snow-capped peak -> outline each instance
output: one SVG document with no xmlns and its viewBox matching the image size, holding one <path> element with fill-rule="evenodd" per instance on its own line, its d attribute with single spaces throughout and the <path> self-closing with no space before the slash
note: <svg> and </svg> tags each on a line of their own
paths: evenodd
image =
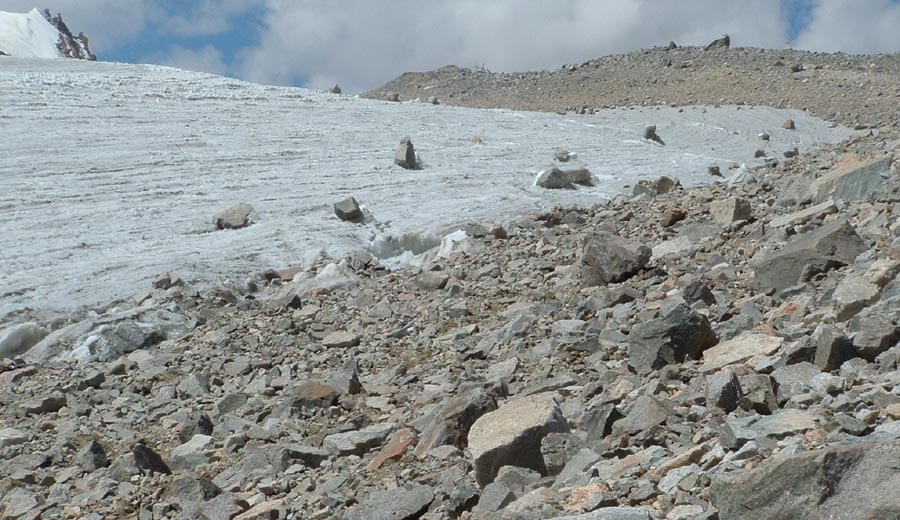
<svg viewBox="0 0 900 520">
<path fill-rule="evenodd" d="M 44 58 L 48 59 L 69 58 L 95 60 L 88 47 L 88 40 L 82 33 L 74 37 L 60 16 L 52 17 L 48 11 L 41 12 L 36 8 L 26 13 L 14 13 L 0 11 L 0 55 L 27 58 Z"/>
</svg>

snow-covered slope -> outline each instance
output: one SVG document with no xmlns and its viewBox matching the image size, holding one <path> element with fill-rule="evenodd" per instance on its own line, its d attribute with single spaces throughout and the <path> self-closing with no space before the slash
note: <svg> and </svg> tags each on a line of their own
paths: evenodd
<svg viewBox="0 0 900 520">
<path fill-rule="evenodd" d="M 82 34 L 76 36 L 72 34 L 60 15 L 53 16 L 46 10 L 42 13 L 35 9 L 27 13 L 13 13 L 0 11 L 0 53 L 11 56 L 23 58 L 70 58 L 90 60 L 96 59 L 89 49 L 87 37 Z"/>
<path fill-rule="evenodd" d="M 706 167 L 718 163 L 726 173 L 729 162 L 756 164 L 753 151 L 764 145 L 772 157 L 796 146 L 804 149 L 822 141 L 837 142 L 850 132 L 799 112 L 749 107 L 616 109 L 587 117 L 372 101 L 294 88 L 267 86 L 163 67 L 66 60 L 23 60 L 4 57 L 0 65 L 0 320 L 20 309 L 64 309 L 105 303 L 143 291 L 157 274 L 173 270 L 187 280 L 215 283 L 227 277 L 239 280 L 260 269 L 295 264 L 317 246 L 335 256 L 370 244 L 378 235 L 440 233 L 461 222 L 503 222 L 522 212 L 567 204 L 590 205 L 616 194 L 639 179 L 670 175 L 689 185 L 709 181 Z M 531 185 L 536 171 L 548 164 L 558 146 L 577 154 L 599 179 L 597 188 L 549 191 Z M 258 223 L 241 230 L 213 231 L 212 215 L 240 200 L 254 205 Z M 334 216 L 332 204 L 352 194 L 369 209 L 375 221 L 362 225 L 341 222 Z M 426 167 L 418 172 L 392 166 L 394 151 L 403 136 L 410 135 Z M 656 124 L 665 146 L 640 139 L 647 124 Z M 781 129 L 786 118 L 795 119 L 797 131 Z M 756 138 L 761 131 L 772 135 L 767 143 Z M 484 144 L 472 144 L 477 134 Z"/>
<path fill-rule="evenodd" d="M 59 32 L 36 8 L 26 13 L 13 13 L 0 11 L 0 50 L 9 56 L 27 58 L 40 58 L 51 59 L 63 57 L 57 46 L 60 36 Z"/>
</svg>

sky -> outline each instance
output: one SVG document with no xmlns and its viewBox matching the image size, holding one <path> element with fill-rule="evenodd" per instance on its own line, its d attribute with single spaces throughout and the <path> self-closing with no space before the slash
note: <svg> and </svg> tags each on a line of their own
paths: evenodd
<svg viewBox="0 0 900 520">
<path fill-rule="evenodd" d="M 734 46 L 798 49 L 859 54 L 900 52 L 900 0 L 0 0 L 0 10 L 25 12 L 36 6 L 61 13 L 73 33 L 84 32 L 90 39 L 90 47 L 100 60 L 169 65 L 264 83 L 325 88 L 338 83 L 346 93 L 374 89 L 406 71 L 424 71 L 451 64 L 467 67 L 482 66 L 493 71 L 551 70 L 605 55 L 664 45 L 671 40 L 680 45 L 703 45 L 727 32 Z"/>
</svg>

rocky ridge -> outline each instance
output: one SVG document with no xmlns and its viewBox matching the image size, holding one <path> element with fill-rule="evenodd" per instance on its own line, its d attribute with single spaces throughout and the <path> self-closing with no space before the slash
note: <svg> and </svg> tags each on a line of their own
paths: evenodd
<svg viewBox="0 0 900 520">
<path fill-rule="evenodd" d="M 88 38 L 81 31 L 77 36 L 73 35 L 59 13 L 55 16 L 52 16 L 48 8 L 41 12 L 45 19 L 59 31 L 60 35 L 57 47 L 63 57 L 83 60 L 96 61 L 96 56 L 90 51 Z"/>
<path fill-rule="evenodd" d="M 504 223 L 472 223 L 463 240 L 449 241 L 417 268 L 388 270 L 365 250 L 310 269 L 263 272 L 250 285 L 201 295 L 175 274 L 164 274 L 91 344 L 101 361 L 86 363 L 66 359 L 65 326 L 0 363 L 0 518 L 217 518 L 568 519 L 819 518 L 826 515 L 892 519 L 900 513 L 893 489 L 900 456 L 900 237 L 895 207 L 900 200 L 900 132 L 888 126 L 863 132 L 834 147 L 771 162 L 737 179 L 687 190 L 666 177 L 591 209 L 561 209 Z M 150 299 L 171 315 L 191 318 L 183 337 L 147 329 L 136 316 Z"/>
<path fill-rule="evenodd" d="M 720 46 L 707 49 L 696 47 L 679 47 L 671 45 L 626 54 L 606 56 L 576 64 L 568 64 L 555 71 L 496 73 L 487 70 L 448 66 L 432 71 L 407 73 L 361 96 L 376 99 L 430 100 L 437 98 L 442 103 L 469 107 L 548 111 L 564 113 L 591 113 L 594 109 L 635 105 L 667 105 L 672 106 L 745 104 L 805 110 L 824 119 L 855 127 L 897 126 L 900 121 L 900 92 L 896 83 L 900 72 L 900 53 L 881 55 L 852 55 Z"/>
</svg>

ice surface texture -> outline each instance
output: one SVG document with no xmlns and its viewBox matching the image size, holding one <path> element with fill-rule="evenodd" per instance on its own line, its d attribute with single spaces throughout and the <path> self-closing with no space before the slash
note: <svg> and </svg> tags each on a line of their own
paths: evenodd
<svg viewBox="0 0 900 520">
<path fill-rule="evenodd" d="M 769 156 L 847 137 L 848 131 L 796 111 L 742 107 L 613 109 L 591 116 L 468 109 L 422 103 L 387 103 L 293 88 L 260 85 L 163 67 L 59 60 L 0 58 L 0 319 L 23 307 L 63 310 L 111 302 L 149 288 L 152 277 L 172 270 L 187 280 L 213 284 L 228 276 L 238 280 L 260 269 L 297 263 L 311 248 L 322 247 L 333 256 L 367 245 L 380 233 L 439 233 L 465 222 L 501 222 L 523 212 L 561 205 L 591 205 L 622 191 L 624 185 L 665 174 L 689 185 L 709 181 L 707 166 L 730 162 L 757 164 L 758 133 L 770 133 Z M 531 186 L 535 173 L 550 163 L 558 147 L 573 152 L 598 178 L 598 187 L 551 191 Z M 254 225 L 241 230 L 213 231 L 211 216 L 237 202 L 249 202 L 258 213 Z M 352 194 L 375 220 L 362 225 L 343 222 L 333 215 L 333 204 Z M 392 164 L 399 139 L 411 135 L 425 169 L 410 172 Z M 655 124 L 666 146 L 641 139 L 648 124 Z M 786 118 L 796 120 L 796 131 L 781 129 Z"/>
</svg>

